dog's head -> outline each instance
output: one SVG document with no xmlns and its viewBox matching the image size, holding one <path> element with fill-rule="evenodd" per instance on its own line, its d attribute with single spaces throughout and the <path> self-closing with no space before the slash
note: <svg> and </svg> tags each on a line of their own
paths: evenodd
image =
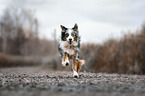
<svg viewBox="0 0 145 96">
<path fill-rule="evenodd" d="M 62 31 L 61 32 L 61 39 L 62 41 L 66 41 L 70 44 L 74 43 L 72 42 L 77 42 L 78 38 L 78 26 L 76 23 L 73 28 L 67 28 L 62 25 L 61 26 Z"/>
</svg>

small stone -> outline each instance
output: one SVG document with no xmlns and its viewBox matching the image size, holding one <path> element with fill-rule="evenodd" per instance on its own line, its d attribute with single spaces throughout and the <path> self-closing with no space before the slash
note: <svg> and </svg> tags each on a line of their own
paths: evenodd
<svg viewBox="0 0 145 96">
<path fill-rule="evenodd" d="M 66 84 L 62 82 L 57 84 L 59 85 L 57 86 L 64 86 Z"/>
</svg>

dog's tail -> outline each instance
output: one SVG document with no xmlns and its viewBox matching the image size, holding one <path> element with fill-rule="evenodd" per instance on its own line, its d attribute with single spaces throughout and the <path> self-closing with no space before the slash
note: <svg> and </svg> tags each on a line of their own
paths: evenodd
<svg viewBox="0 0 145 96">
<path fill-rule="evenodd" d="M 77 68 L 77 72 L 79 72 L 83 64 L 84 65 L 85 64 L 85 60 L 79 60 L 78 63 Z"/>
</svg>

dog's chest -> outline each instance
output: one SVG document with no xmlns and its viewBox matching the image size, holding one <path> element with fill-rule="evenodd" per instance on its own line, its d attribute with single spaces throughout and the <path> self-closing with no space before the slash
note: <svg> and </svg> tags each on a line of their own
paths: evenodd
<svg viewBox="0 0 145 96">
<path fill-rule="evenodd" d="M 61 48 L 62 48 L 64 52 L 66 52 L 71 55 L 73 55 L 75 51 L 76 47 L 75 44 L 73 44 L 71 45 L 66 42 L 61 42 Z"/>
</svg>

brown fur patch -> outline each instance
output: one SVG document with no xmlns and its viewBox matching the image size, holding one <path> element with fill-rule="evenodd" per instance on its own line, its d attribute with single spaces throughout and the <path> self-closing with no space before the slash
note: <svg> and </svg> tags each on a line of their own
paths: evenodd
<svg viewBox="0 0 145 96">
<path fill-rule="evenodd" d="M 83 64 L 83 61 L 81 60 L 79 60 L 77 66 L 77 72 L 79 72 Z"/>
<path fill-rule="evenodd" d="M 73 58 L 74 69 L 77 73 L 77 63 L 75 59 Z"/>
<path fill-rule="evenodd" d="M 74 69 L 77 73 L 77 65 L 78 67 L 77 62 L 75 58 L 75 57 L 77 53 L 77 51 L 75 51 L 73 57 L 72 55 L 73 59 Z"/>
<path fill-rule="evenodd" d="M 64 63 L 65 61 L 68 57 L 68 54 L 66 52 L 65 55 L 62 59 Z"/>
</svg>

